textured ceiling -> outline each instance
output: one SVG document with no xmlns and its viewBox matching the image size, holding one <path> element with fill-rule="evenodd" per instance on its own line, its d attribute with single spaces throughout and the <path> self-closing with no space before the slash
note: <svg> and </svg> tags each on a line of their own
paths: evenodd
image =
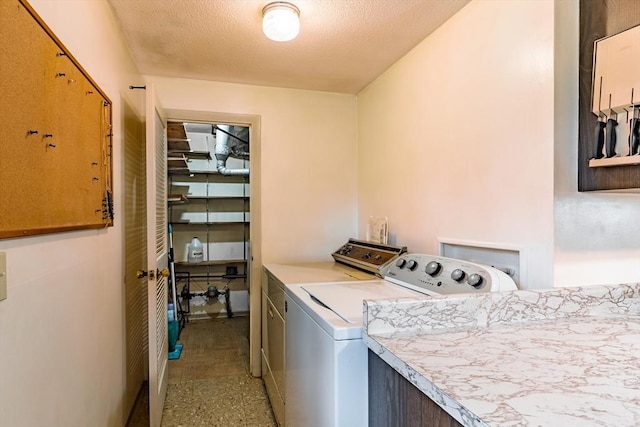
<svg viewBox="0 0 640 427">
<path fill-rule="evenodd" d="M 261 25 L 261 10 L 271 0 L 108 0 L 114 11 L 140 72 L 144 74 L 345 93 L 357 93 L 469 2 L 469 0 L 289 0 L 300 9 L 301 29 L 299 36 L 293 41 L 281 43 L 269 40 L 263 35 Z"/>
</svg>

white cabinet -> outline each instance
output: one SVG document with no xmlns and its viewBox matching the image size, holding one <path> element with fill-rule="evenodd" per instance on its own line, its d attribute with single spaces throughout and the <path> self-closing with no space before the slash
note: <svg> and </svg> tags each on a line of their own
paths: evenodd
<svg viewBox="0 0 640 427">
<path fill-rule="evenodd" d="M 263 266 L 262 279 L 262 372 L 265 385 L 273 411 L 279 426 L 285 426 L 285 404 L 284 400 L 285 386 L 285 326 L 284 285 Z"/>
</svg>

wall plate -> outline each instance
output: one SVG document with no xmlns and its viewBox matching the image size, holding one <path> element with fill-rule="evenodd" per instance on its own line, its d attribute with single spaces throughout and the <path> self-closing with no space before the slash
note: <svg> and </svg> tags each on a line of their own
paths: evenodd
<svg viewBox="0 0 640 427">
<path fill-rule="evenodd" d="M 440 245 L 440 255 L 445 257 L 458 259 L 488 265 L 504 272 L 511 277 L 519 288 L 522 289 L 521 284 L 524 274 L 521 253 L 519 249 L 500 244 L 454 240 L 448 240 L 439 239 Z"/>
</svg>

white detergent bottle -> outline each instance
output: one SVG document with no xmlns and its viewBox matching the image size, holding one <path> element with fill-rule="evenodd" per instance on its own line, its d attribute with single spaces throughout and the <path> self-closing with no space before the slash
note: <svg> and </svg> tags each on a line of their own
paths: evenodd
<svg viewBox="0 0 640 427">
<path fill-rule="evenodd" d="M 188 249 L 188 263 L 196 263 L 203 262 L 203 245 L 197 237 L 193 237 Z"/>
</svg>

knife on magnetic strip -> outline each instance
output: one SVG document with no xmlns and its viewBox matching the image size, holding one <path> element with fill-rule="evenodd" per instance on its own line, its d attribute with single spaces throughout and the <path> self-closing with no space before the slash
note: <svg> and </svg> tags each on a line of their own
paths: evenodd
<svg viewBox="0 0 640 427">
<path fill-rule="evenodd" d="M 629 154 L 632 155 L 638 154 L 640 151 L 640 117 L 636 117 L 638 116 L 637 112 L 640 112 L 640 108 L 634 108 L 634 112 L 632 120 L 630 122 L 629 148 L 630 149 Z"/>
<path fill-rule="evenodd" d="M 596 149 L 595 158 L 600 159 L 604 157 L 603 151 L 604 147 L 605 133 L 606 122 L 601 121 L 599 116 L 598 119 L 595 130 Z"/>
<path fill-rule="evenodd" d="M 607 121 L 606 126 L 606 157 L 609 158 L 616 156 L 615 148 L 617 140 L 616 135 L 616 127 L 618 124 L 617 120 L 610 117 Z"/>
</svg>

